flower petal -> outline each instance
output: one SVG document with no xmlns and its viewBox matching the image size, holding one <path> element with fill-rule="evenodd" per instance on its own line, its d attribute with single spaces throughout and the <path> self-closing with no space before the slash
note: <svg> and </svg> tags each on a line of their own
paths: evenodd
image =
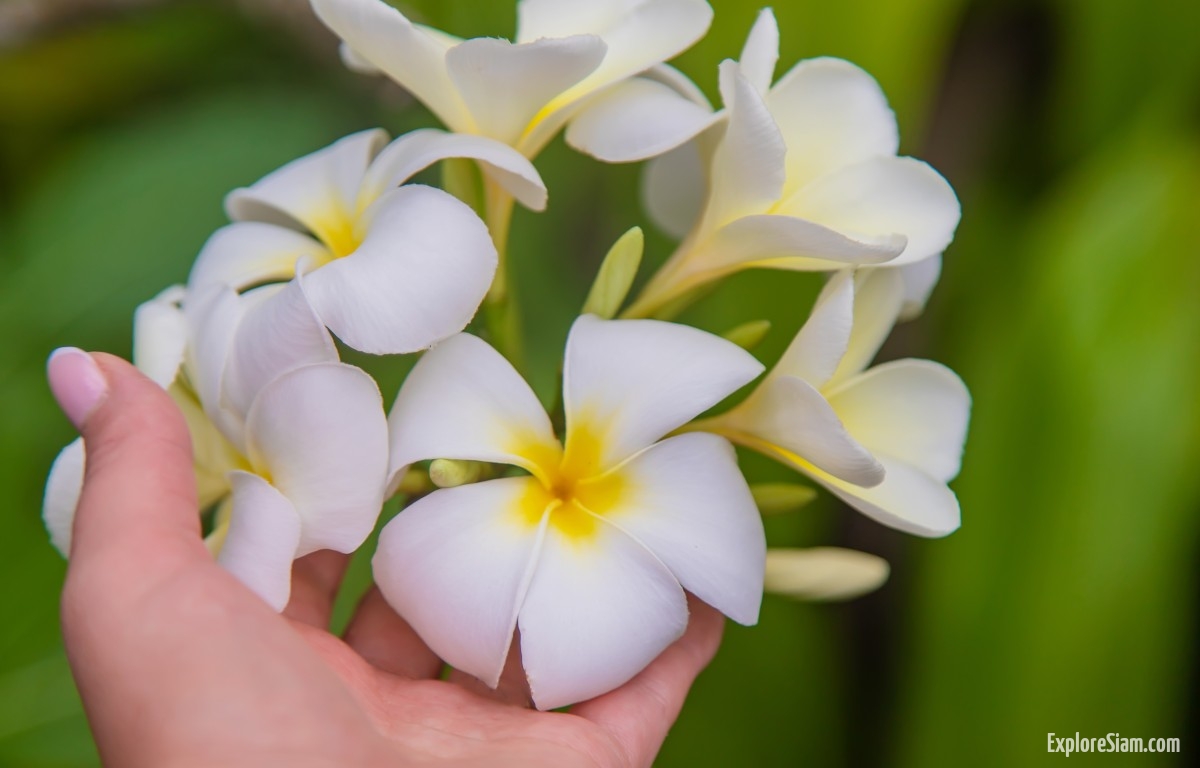
<svg viewBox="0 0 1200 768">
<path fill-rule="evenodd" d="M 901 269 L 882 268 L 859 271 L 853 282 L 853 322 L 845 352 L 835 372 L 820 387 L 827 391 L 864 370 L 875 357 L 893 329 L 902 306 L 904 289 Z"/>
<path fill-rule="evenodd" d="M 529 160 L 507 145 L 486 137 L 451 133 L 431 128 L 411 132 L 398 138 L 382 150 L 368 169 L 360 191 L 359 210 L 364 209 L 391 188 L 402 184 L 422 169 L 447 158 L 470 158 L 479 161 L 487 173 L 526 207 L 539 211 L 545 209 L 547 193 L 542 179 Z"/>
<path fill-rule="evenodd" d="M 904 298 L 899 320 L 905 321 L 913 319 L 922 313 L 934 288 L 939 280 L 942 268 L 943 255 L 939 253 L 928 258 L 899 267 L 904 283 Z"/>
<path fill-rule="evenodd" d="M 628 533 L 649 549 L 667 566 L 685 589 L 740 623 L 751 626 L 757 622 L 763 587 L 765 539 L 761 515 L 738 467 L 734 450 L 726 440 L 711 434 L 691 433 L 669 438 L 643 451 L 616 470 L 619 486 L 617 505 L 602 512 L 604 519 Z"/>
<path fill-rule="evenodd" d="M 960 526 L 961 516 L 958 500 L 946 484 L 897 458 L 881 454 L 876 454 L 886 473 L 882 483 L 869 488 L 852 485 L 820 471 L 806 470 L 811 477 L 825 486 L 846 503 L 881 524 L 912 534 L 927 537 L 942 537 L 952 532 Z"/>
<path fill-rule="evenodd" d="M 766 94 L 771 85 L 779 54 L 779 28 L 771 8 L 763 8 L 759 13 L 739 57 L 740 68 L 750 84 L 761 94 Z"/>
<path fill-rule="evenodd" d="M 189 291 L 184 307 L 191 336 L 185 357 L 189 380 L 195 391 L 200 404 L 214 425 L 236 446 L 242 447 L 241 419 L 223 406 L 221 396 L 225 372 L 236 331 L 245 310 L 246 302 L 230 287 L 216 285 L 203 291 Z"/>
<path fill-rule="evenodd" d="M 151 300 L 140 305 L 135 311 L 134 324 L 133 361 L 141 372 L 165 389 L 175 380 L 183 364 L 188 338 L 188 330 L 186 317 L 180 305 L 187 291 L 181 286 L 172 286 Z"/>
<path fill-rule="evenodd" d="M 653 223 L 665 233 L 677 239 L 684 238 L 702 213 L 708 190 L 708 181 L 698 142 L 692 141 L 648 161 L 643 172 L 641 188 L 642 204 Z"/>
<path fill-rule="evenodd" d="M 818 223 L 785 215 L 751 215 L 738 219 L 723 227 L 700 248 L 691 259 L 693 271 L 712 270 L 728 271 L 732 268 L 762 267 L 798 271 L 829 271 L 855 265 L 877 265 L 891 262 L 905 249 L 906 241 L 902 235 L 887 235 L 879 238 L 855 239 Z"/>
<path fill-rule="evenodd" d="M 519 617 L 522 661 L 528 677 L 533 700 L 539 709 L 553 709 L 597 696 L 615 688 L 631 679 L 685 631 L 688 617 L 686 597 L 667 567 L 642 545 L 613 526 L 598 521 L 583 541 L 550 523 Z"/>
<path fill-rule="evenodd" d="M 867 73 L 851 63 L 836 58 L 816 58 L 800 62 L 781 78 L 769 92 L 767 102 L 788 146 L 787 159 L 788 194 L 829 172 L 870 158 L 895 156 L 899 143 L 896 119 L 879 84 Z"/>
<path fill-rule="evenodd" d="M 282 286 L 271 286 L 246 294 L 244 299 L 256 293 L 269 293 L 263 299 L 250 300 L 236 332 L 225 371 L 221 398 L 235 413 L 245 417 L 259 391 L 281 374 L 306 365 L 339 361 L 337 349 L 327 330 L 310 305 L 304 291 L 303 276 L 299 276 Z"/>
<path fill-rule="evenodd" d="M 969 393 L 959 376 L 944 366 L 930 361 L 905 359 L 879 365 L 847 381 L 829 395 L 829 402 L 852 436 L 875 453 L 898 458 L 940 481 L 947 482 L 958 474 L 968 425 L 971 401 Z"/>
<path fill-rule="evenodd" d="M 961 209 L 953 190 L 943 177 L 925 163 L 908 157 L 880 157 L 861 162 L 830 173 L 799 189 L 781 208 L 780 212 L 814 221 L 855 238 L 875 238 L 892 234 L 901 234 L 907 238 L 907 248 L 889 266 L 898 266 L 923 260 L 943 251 L 952 239 L 961 215 Z"/>
<path fill-rule="evenodd" d="M 374 380 L 357 368 L 339 363 L 325 363 L 298 368 L 273 380 L 259 392 L 246 419 L 248 457 L 255 470 L 265 476 L 291 502 L 303 523 L 296 556 L 326 548 L 347 553 L 356 550 L 370 533 L 381 510 L 388 458 L 387 426 L 380 395 Z"/>
<path fill-rule="evenodd" d="M 633 78 L 608 89 L 589 102 L 567 127 L 566 140 L 571 147 L 606 162 L 620 163 L 639 161 L 662 154 L 691 139 L 714 123 L 719 116 L 683 96 L 667 85 L 647 78 Z"/>
<path fill-rule="evenodd" d="M 767 212 L 780 198 L 784 186 L 786 145 L 761 95 L 740 71 L 736 62 L 724 61 L 720 69 L 721 91 L 726 104 L 728 118 L 724 136 L 716 150 L 712 161 L 710 195 L 704 217 L 704 230 L 711 231 L 742 217 Z"/>
<path fill-rule="evenodd" d="M 531 525 L 523 509 L 532 500 L 543 496 L 536 480 L 526 477 L 494 480 L 435 491 L 406 508 L 383 528 L 373 562 L 374 578 L 387 601 L 441 659 L 495 688 L 505 663 L 517 619 L 536 562 L 544 525 L 543 508 L 534 512 Z"/>
<path fill-rule="evenodd" d="M 329 261 L 331 254 L 326 247 L 308 235 L 278 225 L 259 222 L 239 222 L 219 228 L 203 246 L 193 266 L 188 279 L 188 289 L 193 292 L 202 292 L 216 286 L 227 285 L 239 291 L 257 284 L 289 280 L 296 274 L 298 265 L 305 260 L 317 265 Z"/>
<path fill-rule="evenodd" d="M 406 353 L 423 349 L 461 330 L 469 322 L 489 288 L 497 264 L 497 253 L 485 226 L 469 207 L 442 191 L 419 185 L 409 185 L 391 192 L 377 204 L 362 245 L 354 252 L 309 274 L 306 285 L 308 296 L 321 319 L 341 340 L 358 350 L 375 354 Z"/>
<path fill-rule="evenodd" d="M 291 502 L 268 482 L 259 476 L 242 471 L 234 471 L 229 474 L 233 489 L 231 523 L 217 558 L 218 563 L 277 611 L 282 611 L 290 597 L 292 562 L 297 556 L 297 546 L 301 537 L 301 520 Z"/>
<path fill-rule="evenodd" d="M 845 427 L 834 410 L 819 391 L 803 380 L 789 376 L 771 376 L 739 407 L 718 418 L 716 423 L 729 429 L 720 433 L 802 471 L 807 471 L 811 465 L 856 485 L 871 486 L 879 484 L 884 478 L 882 465 Z"/>
<path fill-rule="evenodd" d="M 478 38 L 465 41 L 449 50 L 446 56 L 446 65 L 451 79 L 459 90 L 481 133 L 495 138 L 507 144 L 516 144 L 535 117 L 556 97 L 591 73 L 605 57 L 607 47 L 601 39 L 593 35 L 574 35 L 569 37 L 540 39 L 519 44 L 496 38 Z"/>
<path fill-rule="evenodd" d="M 886 582 L 891 569 L 886 560 L 867 553 L 834 547 L 818 547 L 806 549 L 771 549 L 767 551 L 765 587 L 767 591 L 802 600 L 848 600 L 876 590 Z"/>
<path fill-rule="evenodd" d="M 427 30 L 413 24 L 394 8 L 379 0 L 311 0 L 312 7 L 321 21 L 343 40 L 354 53 L 356 60 L 372 64 L 414 95 L 448 126 L 457 131 L 467 131 L 474 127 L 458 93 L 446 70 L 446 54 L 452 43 L 446 36 L 432 34 Z"/>
<path fill-rule="evenodd" d="M 567 429 L 567 455 L 579 450 L 585 457 L 582 477 L 610 468 L 711 407 L 760 374 L 764 367 L 746 351 L 721 338 L 687 326 L 652 320 L 603 320 L 586 314 L 573 323 L 565 351 L 563 391 Z"/>
<path fill-rule="evenodd" d="M 356 215 L 355 205 L 362 179 L 371 160 L 388 141 L 388 134 L 381 129 L 371 129 L 347 136 L 327 147 L 286 164 L 249 187 L 235 190 L 226 197 L 225 208 L 230 218 L 236 221 L 257 221 L 294 227 L 296 223 L 312 232 L 333 248 L 329 231 L 339 229 L 341 222 Z"/>
<path fill-rule="evenodd" d="M 65 557 L 69 556 L 75 514 L 81 494 L 84 477 L 85 453 L 82 438 L 76 438 L 59 453 L 52 465 L 45 488 L 43 504 L 43 519 L 53 545 Z"/>
<path fill-rule="evenodd" d="M 855 282 L 853 273 L 848 269 L 834 275 L 818 295 L 810 315 L 786 350 L 773 370 L 772 375 L 790 376 L 802 379 L 818 389 L 823 387 L 834 375 L 845 355 L 852 336 L 855 304 Z"/>
<path fill-rule="evenodd" d="M 537 462 L 542 456 L 548 469 L 557 465 L 560 448 L 546 412 L 531 389 L 507 360 L 480 338 L 461 333 L 435 346 L 421 358 L 404 382 L 389 415 L 391 447 L 390 473 L 394 476 L 412 462 L 439 458 L 462 459 L 513 464 L 544 475 Z"/>
</svg>

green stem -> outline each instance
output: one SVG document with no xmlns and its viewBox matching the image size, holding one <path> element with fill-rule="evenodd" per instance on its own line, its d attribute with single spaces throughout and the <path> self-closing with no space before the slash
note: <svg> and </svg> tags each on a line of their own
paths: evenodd
<svg viewBox="0 0 1200 768">
<path fill-rule="evenodd" d="M 509 261 L 507 257 L 507 250 L 514 200 L 510 194 L 491 179 L 484 178 L 484 217 L 498 254 L 498 263 L 493 283 L 485 300 L 484 317 L 493 345 L 515 366 L 519 368 L 523 357 L 521 338 L 520 320 L 513 294 Z"/>
</svg>

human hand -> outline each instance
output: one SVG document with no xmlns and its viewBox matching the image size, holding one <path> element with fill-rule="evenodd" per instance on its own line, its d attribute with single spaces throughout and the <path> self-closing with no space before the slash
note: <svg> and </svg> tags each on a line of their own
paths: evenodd
<svg viewBox="0 0 1200 768">
<path fill-rule="evenodd" d="M 691 620 L 686 634 L 627 685 L 562 713 L 530 710 L 518 659 L 511 658 L 497 692 L 458 672 L 441 681 L 442 663 L 372 587 L 341 638 L 327 631 L 331 609 L 348 557 L 324 550 L 295 563 L 291 601 L 280 616 L 215 563 L 201 539 L 189 435 L 179 410 L 164 391 L 118 357 L 72 353 L 55 356 L 49 365 L 50 384 L 65 412 L 81 429 L 87 448 L 86 476 L 76 518 L 61 611 L 67 653 L 104 763 L 122 766 L 318 766 L 440 764 L 462 766 L 650 766 L 694 679 L 717 651 L 724 620 L 717 611 L 690 597 Z"/>
</svg>

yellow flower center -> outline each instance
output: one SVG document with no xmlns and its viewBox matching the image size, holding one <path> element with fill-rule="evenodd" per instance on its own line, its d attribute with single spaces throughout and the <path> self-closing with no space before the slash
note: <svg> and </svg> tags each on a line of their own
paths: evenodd
<svg viewBox="0 0 1200 768">
<path fill-rule="evenodd" d="M 329 250 L 333 255 L 333 259 L 342 258 L 354 252 L 363 242 L 356 229 L 354 219 L 341 210 L 327 212 L 319 216 L 313 216 L 308 222 L 309 229 Z"/>
</svg>

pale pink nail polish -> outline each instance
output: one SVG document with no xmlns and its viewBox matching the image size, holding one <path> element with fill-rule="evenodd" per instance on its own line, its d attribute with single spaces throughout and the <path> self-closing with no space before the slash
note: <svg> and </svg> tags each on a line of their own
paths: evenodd
<svg viewBox="0 0 1200 768">
<path fill-rule="evenodd" d="M 63 411 L 76 427 L 81 429 L 88 416 L 104 398 L 108 388 L 107 382 L 93 358 L 83 350 L 71 346 L 55 349 L 47 361 L 47 376 L 52 393 Z"/>
</svg>

